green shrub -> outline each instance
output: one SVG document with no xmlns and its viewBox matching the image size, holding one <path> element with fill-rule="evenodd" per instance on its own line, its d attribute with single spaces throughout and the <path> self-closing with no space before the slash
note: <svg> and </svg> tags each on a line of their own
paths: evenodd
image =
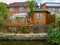
<svg viewBox="0 0 60 45">
<path fill-rule="evenodd" d="M 49 38 L 48 39 L 48 43 L 49 42 L 53 43 L 51 44 L 55 43 L 60 44 L 60 26 L 58 25 L 52 24 L 49 28 L 48 33 L 47 31 L 48 35 Z"/>
</svg>

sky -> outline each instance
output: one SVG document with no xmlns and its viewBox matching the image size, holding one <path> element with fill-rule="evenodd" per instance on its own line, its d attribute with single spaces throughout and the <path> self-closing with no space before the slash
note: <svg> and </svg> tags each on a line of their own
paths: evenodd
<svg viewBox="0 0 60 45">
<path fill-rule="evenodd" d="M 14 2 L 24 2 L 28 0 L 0 0 L 0 2 L 4 2 L 8 4 Z M 37 3 L 41 3 L 48 2 L 60 2 L 60 0 L 36 0 Z"/>
</svg>

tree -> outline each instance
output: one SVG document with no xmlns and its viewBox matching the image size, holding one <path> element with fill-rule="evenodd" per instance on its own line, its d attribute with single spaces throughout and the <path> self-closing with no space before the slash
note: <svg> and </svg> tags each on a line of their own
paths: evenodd
<svg viewBox="0 0 60 45">
<path fill-rule="evenodd" d="M 27 2 L 29 3 L 27 5 L 30 11 L 28 12 L 27 13 L 30 18 L 34 12 L 35 2 L 35 0 L 28 0 Z"/>
<path fill-rule="evenodd" d="M 4 19 L 7 19 L 8 18 L 8 14 L 6 6 L 6 4 L 2 2 L 0 2 L 0 23 L 3 23 Z"/>
<path fill-rule="evenodd" d="M 29 19 L 31 18 L 34 12 L 34 8 L 36 3 L 35 0 L 28 0 L 27 2 L 28 4 L 27 5 L 29 9 L 29 11 L 27 13 Z M 31 20 L 29 20 L 29 21 L 30 21 Z"/>
</svg>

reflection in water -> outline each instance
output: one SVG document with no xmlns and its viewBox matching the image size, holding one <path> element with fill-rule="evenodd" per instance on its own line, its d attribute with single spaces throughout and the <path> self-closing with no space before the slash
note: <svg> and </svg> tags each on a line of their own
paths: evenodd
<svg viewBox="0 0 60 45">
<path fill-rule="evenodd" d="M 0 45 L 48 45 L 46 41 L 0 41 Z"/>
</svg>

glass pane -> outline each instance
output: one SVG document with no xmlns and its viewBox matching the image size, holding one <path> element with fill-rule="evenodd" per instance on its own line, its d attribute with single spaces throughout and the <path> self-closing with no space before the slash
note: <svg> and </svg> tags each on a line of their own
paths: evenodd
<svg viewBox="0 0 60 45">
<path fill-rule="evenodd" d="M 59 9 L 59 14 L 60 12 L 60 7 Z"/>
<path fill-rule="evenodd" d="M 10 11 L 14 11 L 14 7 L 12 7 L 11 6 Z"/>
<path fill-rule="evenodd" d="M 19 11 L 23 11 L 24 9 L 24 7 L 19 7 Z"/>
<path fill-rule="evenodd" d="M 39 20 L 39 14 L 36 14 L 36 16 Z"/>
<path fill-rule="evenodd" d="M 42 14 L 40 14 L 39 16 L 40 20 L 42 18 Z"/>
<path fill-rule="evenodd" d="M 37 19 L 41 18 L 40 19 L 42 18 L 42 14 L 36 14 Z"/>
</svg>

